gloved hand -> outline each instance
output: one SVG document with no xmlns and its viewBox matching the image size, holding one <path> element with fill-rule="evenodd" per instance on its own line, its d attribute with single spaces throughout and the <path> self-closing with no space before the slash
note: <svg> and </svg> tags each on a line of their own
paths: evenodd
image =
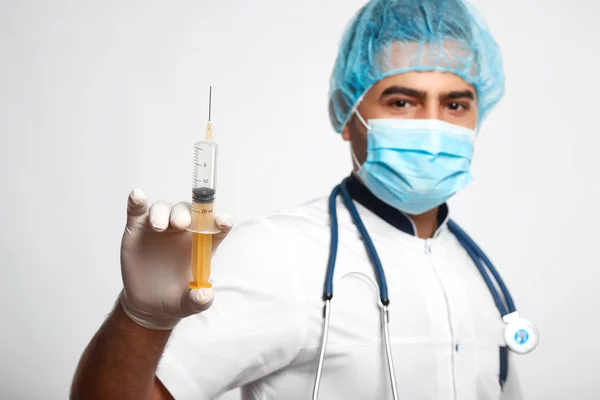
<svg viewBox="0 0 600 400">
<path fill-rule="evenodd" d="M 183 318 L 203 311 L 211 306 L 213 298 L 213 289 L 189 290 L 188 283 L 192 280 L 191 263 L 191 233 L 186 231 L 191 221 L 190 204 L 183 202 L 172 206 L 164 201 L 157 201 L 149 208 L 144 194 L 140 189 L 134 189 L 129 196 L 127 208 L 127 222 L 121 245 L 121 267 L 124 286 L 120 299 L 123 309 L 130 318 L 138 324 L 150 329 L 165 330 L 171 329 Z M 213 236 L 212 245 L 213 253 L 232 228 L 233 224 L 229 216 L 216 216 L 215 221 L 221 232 Z"/>
</svg>

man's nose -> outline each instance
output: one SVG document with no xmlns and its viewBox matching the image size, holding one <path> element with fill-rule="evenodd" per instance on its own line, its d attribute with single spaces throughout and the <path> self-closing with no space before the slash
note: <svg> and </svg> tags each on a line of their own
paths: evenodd
<svg viewBox="0 0 600 400">
<path fill-rule="evenodd" d="M 431 102 L 427 102 L 423 108 L 420 110 L 422 111 L 420 116 L 418 117 L 421 119 L 441 119 L 441 112 L 440 108 L 437 103 L 436 103 L 432 101 Z"/>
</svg>

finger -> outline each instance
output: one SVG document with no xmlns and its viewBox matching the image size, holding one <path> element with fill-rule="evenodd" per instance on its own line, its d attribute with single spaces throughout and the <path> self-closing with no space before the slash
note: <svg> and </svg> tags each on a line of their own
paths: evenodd
<svg viewBox="0 0 600 400">
<path fill-rule="evenodd" d="M 144 192 L 140 189 L 135 188 L 131 191 L 128 198 L 127 208 L 127 212 L 128 216 L 133 217 L 137 217 L 142 215 L 146 213 L 148 209 L 148 204 L 147 206 L 146 198 Z"/>
<path fill-rule="evenodd" d="M 172 207 L 171 204 L 165 201 L 157 201 L 150 206 L 148 217 L 148 221 L 153 230 L 160 232 L 167 229 L 169 225 L 169 221 Z"/>
<path fill-rule="evenodd" d="M 127 214 L 126 231 L 130 234 L 128 235 L 133 235 L 136 230 L 136 227 L 144 225 L 145 220 L 148 209 L 148 205 L 143 191 L 139 189 L 133 189 L 130 193 L 128 198 L 127 207 Z"/>
<path fill-rule="evenodd" d="M 220 244 L 227 236 L 232 229 L 234 224 L 232 217 L 226 214 L 221 214 L 216 216 L 215 217 L 215 222 L 218 228 L 221 232 L 213 235 L 212 244 L 212 251 L 214 252 Z"/>
<path fill-rule="evenodd" d="M 181 231 L 185 230 L 190 226 L 191 222 L 191 204 L 186 202 L 180 202 L 175 205 L 171 210 L 170 215 L 170 225 L 173 229 L 177 231 Z"/>
<path fill-rule="evenodd" d="M 212 288 L 204 288 L 189 291 L 182 299 L 182 310 L 185 315 L 190 315 L 199 313 L 206 310 L 211 306 L 213 302 L 214 292 Z"/>
</svg>

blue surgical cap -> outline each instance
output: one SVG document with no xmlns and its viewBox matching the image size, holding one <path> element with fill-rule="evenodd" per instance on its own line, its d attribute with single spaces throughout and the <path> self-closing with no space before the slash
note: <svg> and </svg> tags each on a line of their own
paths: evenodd
<svg viewBox="0 0 600 400">
<path fill-rule="evenodd" d="M 343 36 L 332 75 L 329 98 L 329 108 L 330 120 L 337 133 L 341 132 L 365 94 L 372 85 L 385 77 L 411 71 L 436 71 L 453 73 L 475 87 L 479 109 L 478 122 L 483 120 L 504 95 L 504 76 L 502 60 L 499 48 L 482 17 L 474 7 L 462 0 L 372 0 L 363 6 L 350 22 Z"/>
</svg>

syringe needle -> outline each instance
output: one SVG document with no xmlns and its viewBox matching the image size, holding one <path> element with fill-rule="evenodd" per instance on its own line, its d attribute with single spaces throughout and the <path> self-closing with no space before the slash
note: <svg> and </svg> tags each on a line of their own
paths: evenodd
<svg viewBox="0 0 600 400">
<path fill-rule="evenodd" d="M 211 122 L 211 117 L 212 99 L 212 86 L 210 86 L 209 89 L 209 112 L 208 121 Z"/>
<path fill-rule="evenodd" d="M 206 131 L 205 140 L 212 140 L 212 125 L 211 121 L 212 105 L 212 86 L 209 86 L 209 98 L 208 117 L 208 121 Z"/>
</svg>

